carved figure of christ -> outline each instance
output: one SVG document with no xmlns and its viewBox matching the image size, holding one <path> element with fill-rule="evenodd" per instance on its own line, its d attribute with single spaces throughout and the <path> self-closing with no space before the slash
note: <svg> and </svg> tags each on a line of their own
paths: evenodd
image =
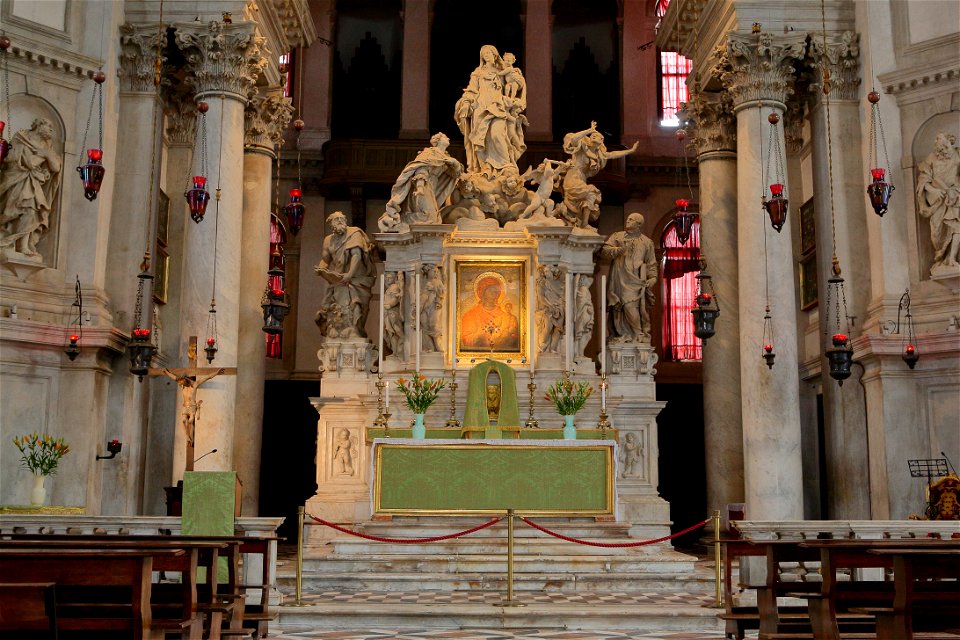
<svg viewBox="0 0 960 640">
<path fill-rule="evenodd" d="M 195 397 L 199 387 L 210 380 L 220 375 L 236 375 L 237 371 L 236 367 L 197 367 L 197 336 L 191 336 L 189 341 L 188 354 L 189 368 L 152 368 L 147 371 L 149 376 L 165 376 L 177 383 L 181 390 L 183 401 L 182 425 L 186 436 L 186 461 L 185 471 L 193 471 L 195 459 L 195 445 L 196 423 L 202 402 Z"/>
</svg>

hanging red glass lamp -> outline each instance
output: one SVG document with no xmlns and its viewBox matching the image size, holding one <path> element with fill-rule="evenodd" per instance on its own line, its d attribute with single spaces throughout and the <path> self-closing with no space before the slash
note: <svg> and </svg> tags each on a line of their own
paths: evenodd
<svg viewBox="0 0 960 640">
<path fill-rule="evenodd" d="M 844 380 L 850 377 L 853 358 L 853 350 L 849 343 L 847 332 L 841 328 L 841 322 L 846 323 L 847 311 L 844 288 L 844 280 L 840 275 L 839 263 L 834 255 L 833 262 L 833 276 L 828 280 L 827 303 L 827 314 L 826 327 L 834 326 L 834 332 L 830 338 L 830 346 L 826 349 L 825 353 L 829 366 L 829 375 L 842 386 Z"/>
<path fill-rule="evenodd" d="M 278 289 L 268 286 L 261 301 L 261 305 L 263 312 L 264 323 L 262 329 L 266 334 L 280 334 L 283 330 L 283 321 L 289 311 L 289 305 L 286 299 L 286 294 L 282 289 Z"/>
<path fill-rule="evenodd" d="M 771 198 L 763 204 L 770 218 L 771 224 L 776 231 L 780 232 L 786 220 L 788 209 L 788 200 L 784 195 L 784 185 L 781 183 L 770 184 Z"/>
<path fill-rule="evenodd" d="M 700 266 L 700 271 L 696 276 L 699 292 L 695 299 L 695 303 L 691 312 L 694 318 L 696 337 L 705 340 L 715 335 L 715 322 L 720 313 L 718 302 L 713 287 L 712 278 L 706 271 L 706 259 L 701 255 Z"/>
<path fill-rule="evenodd" d="M 193 176 L 192 180 L 193 188 L 184 192 L 192 220 L 196 223 L 201 222 L 205 214 L 210 197 L 209 193 L 205 188 L 207 180 L 206 177 L 202 176 Z"/>
<path fill-rule="evenodd" d="M 9 82 L 9 71 L 7 61 L 8 50 L 12 44 L 10 38 L 5 35 L 0 35 L 0 55 L 2 55 L 3 90 L 4 92 L 3 99 L 6 110 L 6 118 L 10 119 Z M 10 143 L 3 136 L 6 125 L 6 121 L 0 120 L 0 165 L 4 162 L 10 150 Z"/>
<path fill-rule="evenodd" d="M 763 346 L 761 354 L 765 361 L 768 368 L 772 370 L 775 358 L 774 347 L 774 341 L 772 319 L 769 305 L 767 305 L 764 317 L 763 334 Z"/>
<path fill-rule="evenodd" d="M 775 182 L 769 185 L 772 197 L 768 200 L 763 198 L 763 206 L 767 213 L 774 229 L 779 233 L 786 221 L 789 201 L 785 194 L 784 173 L 784 161 L 777 131 L 777 126 L 780 121 L 780 116 L 775 112 L 771 112 L 767 118 L 770 125 L 768 165 L 772 160 L 775 166 Z"/>
<path fill-rule="evenodd" d="M 302 199 L 302 190 L 299 188 L 291 188 L 289 193 L 290 201 L 285 205 L 284 209 L 290 231 L 291 231 L 295 237 L 302 228 L 304 219 L 305 209 Z"/>
<path fill-rule="evenodd" d="M 77 168 L 83 184 L 85 197 L 88 201 L 92 201 L 96 199 L 100 190 L 105 173 L 105 167 L 101 164 L 103 153 L 101 149 L 87 149 L 87 163 Z"/>
<path fill-rule="evenodd" d="M 153 276 L 149 271 L 149 253 L 146 253 L 141 264 L 141 270 L 137 277 L 138 283 L 134 313 L 134 327 L 131 333 L 131 338 L 127 346 L 131 363 L 130 372 L 138 377 L 141 382 L 149 369 L 156 347 L 152 342 L 151 330 L 141 326 L 143 311 L 144 292 L 148 282 L 152 285 Z"/>
<path fill-rule="evenodd" d="M 871 105 L 870 150 L 870 159 L 875 162 L 870 170 L 872 180 L 866 190 L 875 213 L 881 217 L 886 213 L 892 193 L 895 189 L 894 185 L 886 180 L 886 172 L 884 168 L 877 166 L 879 158 L 878 142 L 882 145 L 886 166 L 890 166 L 886 148 L 885 137 L 879 108 L 880 94 L 876 91 L 870 91 L 867 97 L 868 101 Z"/>
<path fill-rule="evenodd" d="M 75 300 L 71 306 L 76 307 L 76 318 L 73 322 L 68 335 L 68 343 L 64 350 L 70 361 L 75 361 L 80 352 L 79 341 L 82 336 L 83 310 L 82 305 L 82 294 L 79 276 L 77 276 L 75 286 Z"/>
<path fill-rule="evenodd" d="M 83 165 L 76 167 L 83 184 L 85 198 L 89 201 L 94 201 L 98 196 L 105 173 L 105 168 L 102 164 L 103 154 L 102 114 L 103 108 L 102 83 L 106 81 L 106 74 L 98 70 L 93 76 L 95 84 L 94 92 L 91 97 L 90 112 L 85 130 L 81 149 L 85 148 L 87 135 L 89 128 L 89 123 L 93 115 L 94 103 L 99 102 L 99 115 L 98 119 L 99 129 L 98 147 L 86 149 L 87 162 Z"/>
<path fill-rule="evenodd" d="M 915 334 L 911 311 L 910 312 L 911 300 L 908 289 L 901 298 L 898 307 L 897 333 L 900 333 L 900 311 L 906 310 L 905 321 L 905 330 L 903 333 L 903 350 L 901 357 L 911 370 L 913 370 L 920 357 Z"/>
<path fill-rule="evenodd" d="M 675 200 L 676 209 L 674 215 L 674 221 L 677 238 L 681 245 L 685 245 L 690 236 L 694 219 L 694 214 L 689 211 L 689 200 L 682 198 Z"/>
</svg>

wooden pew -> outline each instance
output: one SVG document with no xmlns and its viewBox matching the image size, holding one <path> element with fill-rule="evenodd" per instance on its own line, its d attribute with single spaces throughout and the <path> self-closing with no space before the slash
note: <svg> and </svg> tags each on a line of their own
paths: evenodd
<svg viewBox="0 0 960 640">
<path fill-rule="evenodd" d="M 54 582 L 44 583 L 0 583 L 0 640 L 57 640 L 56 603 Z"/>
<path fill-rule="evenodd" d="M 123 632 L 135 640 L 152 640 L 163 636 L 152 629 L 151 602 L 153 559 L 158 556 L 173 556 L 186 554 L 182 549 L 154 550 L 114 549 L 109 550 L 0 547 L 0 572 L 6 583 L 28 583 L 47 582 L 57 584 L 57 594 L 75 589 L 79 592 L 96 592 L 100 600 L 95 607 L 71 609 L 68 602 L 58 602 L 58 626 L 60 630 L 108 633 Z"/>
<path fill-rule="evenodd" d="M 885 549 L 870 549 L 867 553 L 886 558 L 892 558 L 894 574 L 894 598 L 891 608 L 877 608 L 870 610 L 877 618 L 877 640 L 912 640 L 918 631 L 951 632 L 960 635 L 960 540 L 953 547 Z"/>
</svg>

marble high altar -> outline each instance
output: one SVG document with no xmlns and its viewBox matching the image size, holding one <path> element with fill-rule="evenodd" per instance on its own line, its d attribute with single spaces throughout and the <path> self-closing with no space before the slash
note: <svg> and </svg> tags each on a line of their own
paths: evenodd
<svg viewBox="0 0 960 640">
<path fill-rule="evenodd" d="M 664 535 L 669 529 L 668 504 L 657 495 L 657 415 L 664 404 L 655 400 L 655 351 L 650 343 L 650 307 L 658 270 L 651 240 L 640 232 L 642 215 L 629 216 L 626 230 L 604 239 L 591 224 L 598 216 L 602 193 L 586 181 L 611 161 L 636 150 L 608 151 L 596 125 L 564 137 L 565 160 L 546 159 L 521 173 L 516 161 L 523 152 L 527 84 L 511 55 L 486 45 L 453 114 L 466 140 L 466 167 L 448 154 L 448 137 L 438 132 L 397 178 L 373 238 L 347 223 L 343 213 L 331 213 L 322 259 L 314 271 L 326 282 L 317 321 L 324 336 L 320 351 L 321 395 L 313 402 L 319 413 L 317 494 L 307 502 L 308 511 L 336 521 L 363 521 L 371 517 L 371 497 L 379 505 L 369 447 L 375 436 L 406 435 L 413 416 L 395 391 L 391 402 L 389 390 L 400 377 L 419 374 L 451 383 L 425 417 L 428 436 L 538 439 L 557 436 L 563 421 L 542 393 L 560 378 L 589 382 L 600 389 L 577 416 L 578 438 L 620 439 L 621 465 L 608 471 L 616 486 L 616 519 L 634 525 L 645 535 Z M 471 392 L 490 375 L 497 376 L 496 406 L 487 420 Z M 379 285 L 379 336 L 365 335 L 377 281 Z M 598 255 L 611 259 L 609 281 L 595 277 Z M 594 337 L 601 343 L 596 361 L 584 354 Z M 375 249 L 384 253 L 382 274 L 370 259 Z"/>
</svg>

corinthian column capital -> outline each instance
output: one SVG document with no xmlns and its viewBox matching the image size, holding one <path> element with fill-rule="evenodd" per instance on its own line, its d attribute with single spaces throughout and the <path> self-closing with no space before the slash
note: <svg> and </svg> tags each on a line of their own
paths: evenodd
<svg viewBox="0 0 960 640">
<path fill-rule="evenodd" d="M 689 124 L 685 126 L 691 135 L 690 139 L 699 156 L 712 152 L 723 151 L 734 151 L 736 147 L 736 120 L 733 110 L 732 100 L 727 92 L 714 92 L 696 91 L 691 93 L 690 100 L 682 105 L 683 116 Z"/>
<path fill-rule="evenodd" d="M 198 99 L 211 95 L 228 97 L 245 102 L 267 62 L 266 39 L 255 34 L 255 24 L 251 22 L 226 23 L 215 21 L 208 24 L 192 23 L 180 23 L 176 25 L 175 41 L 185 56 L 188 68 L 192 75 Z"/>
<path fill-rule="evenodd" d="M 732 33 L 728 35 L 721 61 L 723 68 L 719 69 L 722 83 L 729 90 L 735 109 L 746 103 L 761 100 L 778 103 L 782 106 L 794 90 L 794 63 L 804 57 L 806 46 L 806 35 L 776 36 L 766 32 L 756 34 Z"/>
<path fill-rule="evenodd" d="M 180 95 L 178 99 L 169 99 L 165 105 L 166 123 L 166 134 L 171 144 L 193 146 L 196 138 L 197 109 L 192 97 Z"/>
<path fill-rule="evenodd" d="M 823 99 L 824 78 L 823 71 L 825 66 L 828 72 L 830 97 L 835 100 L 857 100 L 859 87 L 861 83 L 860 68 L 859 34 L 847 31 L 839 34 L 828 35 L 825 46 L 822 37 L 812 37 L 810 45 L 810 66 L 813 72 L 810 86 L 812 95 Z"/>
<path fill-rule="evenodd" d="M 125 23 L 120 26 L 120 75 L 122 91 L 143 92 L 156 92 L 155 80 L 159 72 L 157 61 L 158 44 L 161 64 L 164 59 L 160 31 L 156 25 L 144 25 Z"/>
<path fill-rule="evenodd" d="M 246 150 L 263 152 L 272 155 L 276 145 L 282 143 L 284 131 L 291 119 L 294 109 L 290 98 L 284 97 L 279 86 L 268 89 L 265 93 L 257 93 L 252 96 L 245 111 L 244 144 Z"/>
</svg>

